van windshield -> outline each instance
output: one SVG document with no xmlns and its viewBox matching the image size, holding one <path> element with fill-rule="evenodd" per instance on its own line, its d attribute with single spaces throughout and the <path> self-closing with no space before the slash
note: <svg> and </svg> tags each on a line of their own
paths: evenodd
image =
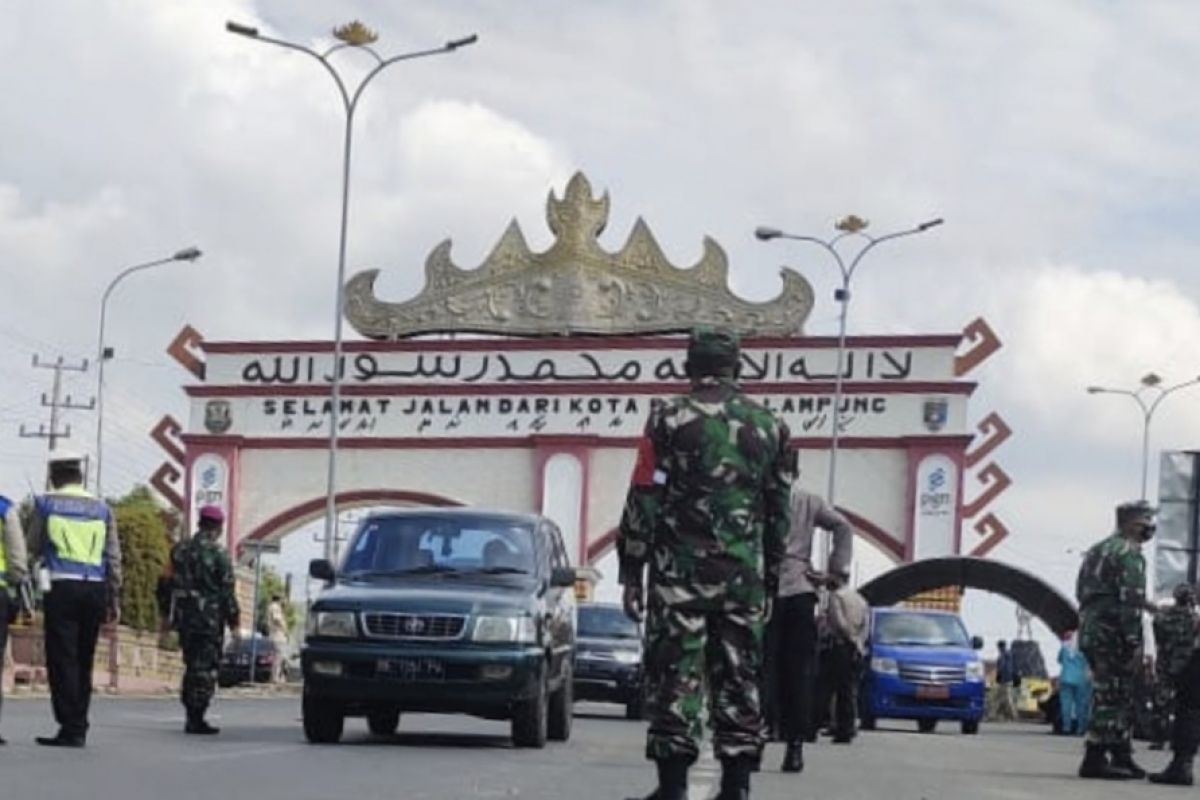
<svg viewBox="0 0 1200 800">
<path fill-rule="evenodd" d="M 360 577 L 413 574 L 534 574 L 535 568 L 533 525 L 502 517 L 461 516 L 406 516 L 378 517 L 366 520 L 358 530 L 344 561 L 342 572 L 349 576 Z"/>
<path fill-rule="evenodd" d="M 893 645 L 970 647 L 970 643 L 965 628 L 957 617 L 947 615 L 913 612 L 879 614 L 876 618 L 873 639 L 880 644 Z"/>
</svg>

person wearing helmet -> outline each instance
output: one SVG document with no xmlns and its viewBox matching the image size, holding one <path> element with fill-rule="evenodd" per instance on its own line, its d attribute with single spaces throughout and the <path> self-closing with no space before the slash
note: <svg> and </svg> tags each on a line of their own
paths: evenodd
<svg viewBox="0 0 1200 800">
<path fill-rule="evenodd" d="M 118 623 L 121 579 L 121 551 L 113 513 L 106 503 L 83 489 L 82 456 L 57 453 L 48 463 L 50 491 L 35 498 L 30 531 L 30 553 L 41 558 L 50 578 L 50 588 L 44 598 L 44 631 L 46 660 L 53 712 L 60 729 L 54 737 L 36 737 L 38 745 L 79 748 L 86 746 L 95 649 L 102 625 Z"/>
<path fill-rule="evenodd" d="M 1175 605 L 1156 616 L 1153 627 L 1158 653 L 1159 673 L 1167 684 L 1163 700 L 1170 699 L 1165 717 L 1173 707 L 1174 719 L 1170 732 L 1172 760 L 1164 771 L 1150 776 L 1152 783 L 1190 786 L 1194 783 L 1192 766 L 1200 741 L 1200 665 L 1197 658 L 1196 639 L 1197 635 L 1196 594 L 1194 586 L 1182 583 L 1174 592 Z M 1162 736 L 1166 737 L 1166 724 L 1164 720 Z M 1156 691 L 1156 702 L 1160 699 Z"/>
<path fill-rule="evenodd" d="M 1179 584 L 1173 592 L 1174 605 L 1166 608 L 1155 616 L 1152 627 L 1156 649 L 1155 673 L 1152 695 L 1152 750 L 1163 750 L 1170 733 L 1171 714 L 1174 703 L 1175 680 L 1182 672 L 1190 656 L 1195 635 L 1196 621 L 1194 588 L 1188 584 Z"/>
<path fill-rule="evenodd" d="M 185 733 L 207 735 L 219 733 L 219 729 L 209 724 L 204 717 L 215 693 L 225 627 L 237 636 L 240 616 L 231 561 L 219 542 L 225 519 L 224 513 L 218 506 L 208 505 L 198 511 L 198 530 L 194 536 L 175 545 L 166 566 L 163 594 L 170 604 L 163 611 L 168 624 L 178 631 L 185 669 L 179 697 L 186 711 Z"/>
</svg>

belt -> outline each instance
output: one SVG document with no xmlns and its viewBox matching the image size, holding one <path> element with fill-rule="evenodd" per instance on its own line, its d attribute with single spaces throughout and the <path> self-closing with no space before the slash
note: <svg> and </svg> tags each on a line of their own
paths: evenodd
<svg viewBox="0 0 1200 800">
<path fill-rule="evenodd" d="M 67 581 L 93 583 L 103 583 L 106 579 L 102 577 L 90 577 L 71 573 L 51 572 L 50 577 L 51 582 L 60 581 Z"/>
</svg>

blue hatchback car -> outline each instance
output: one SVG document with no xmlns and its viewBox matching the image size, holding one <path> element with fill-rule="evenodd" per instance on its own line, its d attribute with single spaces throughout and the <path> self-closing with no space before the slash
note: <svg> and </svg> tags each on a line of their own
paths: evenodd
<svg viewBox="0 0 1200 800">
<path fill-rule="evenodd" d="M 978 653 L 984 643 L 977 637 L 971 638 L 959 616 L 951 613 L 916 609 L 882 608 L 872 610 L 867 666 L 860 698 L 861 728 L 871 730 L 879 719 L 915 719 L 921 732 L 933 732 L 940 720 L 958 721 L 964 734 L 976 734 L 985 712 L 985 681 L 984 666 Z"/>
</svg>

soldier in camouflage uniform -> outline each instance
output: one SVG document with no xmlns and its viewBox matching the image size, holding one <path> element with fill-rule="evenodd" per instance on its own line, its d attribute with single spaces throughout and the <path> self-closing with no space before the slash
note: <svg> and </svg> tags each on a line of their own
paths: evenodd
<svg viewBox="0 0 1200 800">
<path fill-rule="evenodd" d="M 1175 589 L 1176 606 L 1164 612 L 1155 619 L 1154 629 L 1159 651 L 1159 663 L 1163 666 L 1171 685 L 1174 709 L 1174 721 L 1171 734 L 1172 761 L 1164 771 L 1150 776 L 1153 783 L 1189 786 L 1193 784 L 1193 761 L 1200 743 L 1200 660 L 1197 649 L 1198 622 L 1195 611 L 1195 589 L 1189 585 L 1181 585 Z"/>
<path fill-rule="evenodd" d="M 1153 631 L 1157 654 L 1155 665 L 1155 677 L 1153 696 L 1152 750 L 1163 750 L 1170 731 L 1171 715 L 1174 704 L 1176 680 L 1182 673 L 1190 657 L 1196 632 L 1195 595 L 1193 587 L 1188 584 L 1179 584 L 1173 594 L 1175 605 L 1158 613 L 1153 621 Z"/>
<path fill-rule="evenodd" d="M 185 668 L 181 689 L 181 701 L 187 711 L 186 734 L 216 734 L 220 730 L 206 723 L 205 714 L 215 692 L 225 626 L 236 635 L 239 623 L 239 612 L 231 563 L 227 553 L 218 545 L 225 514 L 216 506 L 206 506 L 200 510 L 198 530 L 195 536 L 176 545 L 172 550 L 161 596 L 170 605 L 164 611 L 169 625 L 178 630 Z"/>
<path fill-rule="evenodd" d="M 1142 545 L 1154 536 L 1154 510 L 1144 501 L 1122 504 L 1116 509 L 1117 532 L 1091 548 L 1085 556 L 1078 575 L 1076 593 L 1080 611 L 1079 645 L 1094 673 L 1094 698 L 1084 760 L 1079 769 L 1079 777 L 1111 780 L 1142 779 L 1146 773 L 1132 760 L 1133 682 L 1141 661 L 1143 646 L 1142 613 L 1157 610 L 1146 600 L 1145 569 Z"/>
<path fill-rule="evenodd" d="M 684 800 L 687 795 L 687 770 L 697 757 L 707 695 L 716 755 L 722 763 L 721 800 L 748 798 L 750 774 L 758 765 L 764 740 L 758 683 L 764 625 L 775 590 L 789 522 L 790 485 L 796 472 L 787 427 L 772 413 L 742 394 L 735 382 L 740 362 L 738 339 L 724 332 L 698 331 L 690 337 L 686 365 L 692 392 L 652 406 L 619 530 L 618 549 L 626 612 L 638 620 L 646 606 L 642 585 L 644 565 L 649 564 L 646 664 L 650 701 L 647 756 L 658 764 L 659 785 L 649 800 Z"/>
</svg>

